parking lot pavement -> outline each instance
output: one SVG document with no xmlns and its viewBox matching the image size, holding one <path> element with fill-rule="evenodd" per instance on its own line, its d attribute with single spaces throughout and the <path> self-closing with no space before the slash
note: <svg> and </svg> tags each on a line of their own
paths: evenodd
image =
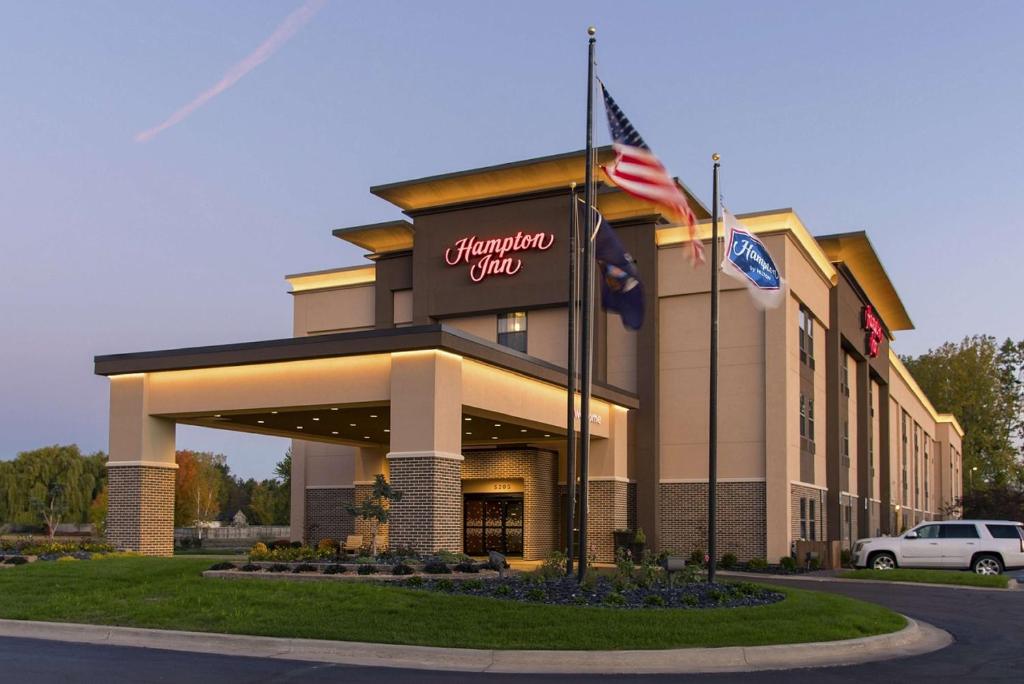
<svg viewBox="0 0 1024 684">
<path fill-rule="evenodd" d="M 1024 592 L 971 592 L 929 585 L 833 583 L 791 581 L 785 585 L 835 593 L 881 604 L 951 632 L 956 641 L 952 646 L 931 654 L 857 666 L 798 670 L 685 676 L 586 676 L 603 684 L 615 682 L 687 682 L 692 681 L 761 683 L 832 682 L 1019 682 L 1024 668 L 1024 649 L 1020 648 L 1024 609 Z M 282 682 L 301 681 L 305 684 L 325 682 L 380 682 L 383 676 L 390 684 L 493 681 L 542 684 L 578 681 L 570 674 L 548 675 L 515 675 L 424 671 L 345 666 L 107 646 L 85 645 L 13 638 L 0 638 L 0 666 L 5 681 L 32 682 L 110 683 L 187 682 L 191 684 L 210 682 Z"/>
</svg>

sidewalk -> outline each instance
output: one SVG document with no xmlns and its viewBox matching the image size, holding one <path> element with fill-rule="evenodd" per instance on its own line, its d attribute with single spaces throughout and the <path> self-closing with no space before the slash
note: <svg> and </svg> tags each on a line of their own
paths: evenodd
<svg viewBox="0 0 1024 684">
<path fill-rule="evenodd" d="M 461 649 L 235 635 L 12 620 L 0 620 L 0 636 L 226 655 L 366 666 L 449 671 L 524 673 L 644 674 L 738 672 L 860 664 L 929 653 L 952 644 L 951 634 L 930 625 L 907 618 L 907 628 L 892 634 L 842 641 L 772 646 L 613 651 L 532 651 Z"/>
</svg>

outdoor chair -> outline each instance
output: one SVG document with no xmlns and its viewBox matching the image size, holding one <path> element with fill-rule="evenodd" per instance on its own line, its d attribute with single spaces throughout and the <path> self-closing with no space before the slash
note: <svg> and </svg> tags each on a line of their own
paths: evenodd
<svg viewBox="0 0 1024 684">
<path fill-rule="evenodd" d="M 354 554 L 359 552 L 363 546 L 363 536 L 358 534 L 354 534 L 352 535 L 348 535 L 344 544 L 342 547 L 342 551 L 347 554 Z"/>
</svg>

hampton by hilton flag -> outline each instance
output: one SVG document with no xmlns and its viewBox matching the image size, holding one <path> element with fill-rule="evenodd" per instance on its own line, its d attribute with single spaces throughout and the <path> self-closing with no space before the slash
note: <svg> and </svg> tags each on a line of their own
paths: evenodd
<svg viewBox="0 0 1024 684">
<path fill-rule="evenodd" d="M 756 237 L 744 228 L 731 213 L 723 208 L 723 217 L 726 234 L 726 248 L 723 256 L 722 271 L 744 283 L 747 287 L 756 306 L 762 309 L 777 307 L 781 301 L 785 288 L 785 283 L 765 245 Z"/>
<path fill-rule="evenodd" d="M 617 186 L 629 194 L 657 204 L 667 210 L 671 217 L 686 224 L 688 229 L 691 248 L 691 259 L 695 266 L 704 261 L 703 246 L 696 238 L 696 216 L 690 207 L 682 191 L 621 110 L 602 83 L 601 87 L 616 158 L 610 166 L 602 167 L 608 178 Z"/>
</svg>

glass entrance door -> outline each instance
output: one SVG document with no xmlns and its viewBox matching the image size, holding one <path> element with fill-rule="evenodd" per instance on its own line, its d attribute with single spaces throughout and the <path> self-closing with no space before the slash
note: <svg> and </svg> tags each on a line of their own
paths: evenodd
<svg viewBox="0 0 1024 684">
<path fill-rule="evenodd" d="M 469 555 L 483 555 L 492 550 L 513 556 L 521 556 L 523 552 L 523 503 L 522 496 L 503 496 L 466 494 L 464 498 L 464 552 Z"/>
</svg>

